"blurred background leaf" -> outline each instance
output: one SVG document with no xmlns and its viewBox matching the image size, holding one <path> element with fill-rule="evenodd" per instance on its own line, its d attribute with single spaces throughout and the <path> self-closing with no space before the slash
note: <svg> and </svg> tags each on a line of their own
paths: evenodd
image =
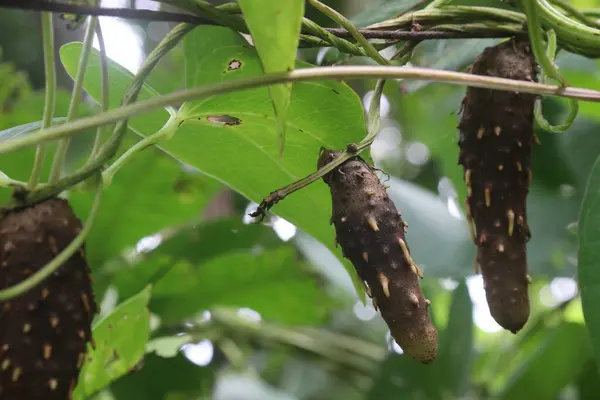
<svg viewBox="0 0 600 400">
<path fill-rule="evenodd" d="M 145 352 L 145 344 L 148 339 L 150 327 L 149 314 L 147 307 L 151 294 L 150 286 L 121 304 L 110 314 L 94 324 L 92 334 L 95 341 L 95 349 L 89 352 L 81 373 L 81 378 L 74 395 L 74 399 L 84 399 L 105 387 L 111 382 L 130 371 L 138 362 Z"/>
</svg>

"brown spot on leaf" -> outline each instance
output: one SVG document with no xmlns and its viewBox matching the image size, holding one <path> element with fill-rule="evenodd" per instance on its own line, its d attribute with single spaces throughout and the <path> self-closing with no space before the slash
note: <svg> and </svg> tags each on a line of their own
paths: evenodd
<svg viewBox="0 0 600 400">
<path fill-rule="evenodd" d="M 215 124 L 227 125 L 228 126 L 240 125 L 242 121 L 241 119 L 232 116 L 226 115 L 221 115 L 217 116 L 211 116 L 207 117 L 207 120 Z"/>
</svg>

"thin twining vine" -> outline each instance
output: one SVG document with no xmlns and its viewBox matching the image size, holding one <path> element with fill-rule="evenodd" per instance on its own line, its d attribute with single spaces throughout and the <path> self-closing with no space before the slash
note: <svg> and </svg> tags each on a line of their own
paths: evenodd
<svg viewBox="0 0 600 400">
<path fill-rule="evenodd" d="M 96 27 L 96 36 L 98 40 L 99 47 L 100 69 L 100 88 L 101 86 L 100 104 L 102 111 L 106 112 L 109 108 L 109 95 L 110 91 L 109 86 L 108 65 L 108 61 L 102 29 L 99 22 Z M 87 164 L 93 161 L 100 147 L 106 127 L 102 126 L 97 129 L 95 140 L 87 162 Z"/>
<path fill-rule="evenodd" d="M 535 119 L 542 129 L 554 133 L 563 133 L 571 126 L 577 116 L 579 108 L 578 100 L 569 99 L 569 107 L 567 116 L 565 118 L 564 122 L 556 125 L 552 125 L 544 118 L 542 110 L 542 103 L 540 98 L 537 98 L 535 104 L 534 111 Z M 548 33 L 548 45 L 546 51 L 546 55 L 553 64 L 557 49 L 556 48 L 556 37 L 553 31 L 551 29 Z M 545 71 L 541 72 L 539 81 L 543 83 L 547 82 L 549 77 Z"/>
<path fill-rule="evenodd" d="M 133 104 L 143 80 L 157 60 L 152 57 L 168 48 L 160 45 L 168 41 L 172 45 L 178 42 L 185 33 L 191 29 L 191 25 L 181 25 L 173 30 L 146 61 L 123 102 L 124 106 L 116 110 L 106 111 L 95 116 L 78 120 L 19 139 L 13 140 L 0 147 L 0 154 L 20 149 L 35 144 L 39 145 L 52 140 L 61 139 L 65 143 L 74 134 L 86 129 L 99 127 L 114 122 L 118 122 L 112 136 L 98 151 L 98 156 L 73 175 L 29 193 L 20 199 L 27 203 L 41 200 L 80 182 L 93 174 L 116 153 L 125 129 L 127 117 L 160 107 L 200 97 L 280 83 L 322 79 L 341 79 L 353 77 L 399 78 L 428 80 L 503 90 L 514 90 L 537 94 L 545 94 L 592 100 L 598 100 L 598 93 L 590 90 L 538 85 L 531 82 L 512 81 L 450 72 L 405 67 L 401 70 L 387 69 L 383 71 L 367 70 L 361 71 L 359 67 L 336 68 L 332 70 L 315 68 L 284 74 L 275 74 L 244 80 L 234 81 L 178 92 Z M 482 30 L 480 26 L 471 22 L 475 16 L 478 22 L 488 20 L 498 22 L 504 26 L 508 24 L 521 25 L 527 21 L 522 13 L 483 7 L 441 7 L 445 2 L 434 2 L 424 9 L 407 13 L 388 21 L 370 26 L 372 30 L 388 27 L 412 29 L 416 24 L 421 27 L 428 25 L 434 28 L 443 26 L 447 29 L 461 29 L 459 25 L 450 25 L 446 22 L 468 21 L 470 28 Z M 216 7 L 201 0 L 172 0 L 167 2 L 185 9 L 204 12 L 213 21 L 232 26 L 241 31 L 245 30 L 245 23 L 239 15 L 240 11 L 238 4 L 230 3 Z M 344 26 L 349 34 L 361 45 L 361 54 L 378 54 L 365 37 L 338 13 L 328 8 L 322 9 L 320 1 L 312 0 L 309 2 Z M 313 23 L 310 28 L 316 36 L 326 33 L 325 38 L 331 39 L 331 33 Z M 573 22 L 566 17 L 555 20 L 564 25 Z M 553 9 L 545 6 L 545 12 L 539 12 L 543 17 Z M 179 29 L 181 33 L 176 39 L 173 33 Z M 531 25 L 535 26 L 540 23 L 534 21 Z M 593 42 L 588 37 L 585 43 Z M 127 158 L 118 160 L 124 162 Z"/>
<path fill-rule="evenodd" d="M 73 174 L 63 178 L 52 184 L 46 185 L 38 189 L 21 193 L 18 198 L 9 202 L 0 208 L 9 209 L 35 203 L 56 195 L 96 174 L 116 153 L 126 131 L 127 119 L 134 114 L 122 116 L 111 120 L 101 116 L 111 115 L 114 111 L 126 109 L 133 104 L 142 104 L 143 102 L 135 103 L 146 78 L 163 56 L 179 43 L 180 39 L 194 27 L 187 24 L 180 24 L 168 33 L 165 37 L 144 61 L 122 101 L 123 107 L 97 114 L 91 118 L 93 123 L 89 125 L 90 117 L 78 119 L 68 123 L 50 128 L 43 132 L 52 134 L 64 130 L 69 131 L 75 127 L 75 133 L 79 133 L 88 129 L 97 128 L 112 123 L 117 122 L 112 135 L 100 147 L 95 158 Z M 52 141 L 39 137 L 40 131 L 24 137 L 38 136 L 39 141 L 34 138 L 33 145 Z M 8 149 L 21 140 L 16 139 L 3 143 L 0 148 Z M 73 134 L 59 135 L 53 139 L 73 136 Z M 19 191 L 23 188 L 15 188 Z M 101 117 L 99 122 L 97 117 Z"/>
<path fill-rule="evenodd" d="M 368 26 L 368 31 L 376 31 L 382 29 L 400 31 L 429 30 L 440 30 L 464 34 L 471 33 L 481 33 L 487 31 L 495 32 L 502 31 L 507 32 L 509 36 L 526 32 L 527 16 L 521 12 L 489 7 L 467 6 L 447 6 L 442 2 L 434 2 L 431 7 L 405 13 L 397 17 Z M 551 27 L 557 32 L 559 45 L 572 52 L 591 57 L 600 57 L 600 31 L 594 27 L 586 25 L 563 14 L 545 0 L 534 0 L 538 3 L 540 20 Z M 201 0 L 174 0 L 164 1 L 186 9 L 200 17 L 211 18 L 210 15 L 201 14 L 197 4 L 202 3 L 202 11 L 207 11 L 210 7 L 222 13 L 237 15 L 241 13 L 237 3 L 229 3 L 219 6 L 213 6 Z M 317 38 L 327 42 L 333 32 L 320 27 L 310 32 Z M 242 18 L 230 19 L 233 29 L 239 28 L 243 23 Z M 348 45 L 340 46 L 339 42 L 329 43 L 343 52 L 348 52 Z M 593 10 L 582 11 L 582 15 L 594 15 Z M 346 36 L 351 36 L 351 32 L 346 31 Z M 522 0 L 519 5 L 525 6 Z M 188 3 L 194 6 L 185 7 Z M 303 32 L 306 27 L 303 23 Z"/>
<path fill-rule="evenodd" d="M 117 124 L 111 137 L 99 149 L 97 157 L 79 171 L 69 177 L 51 183 L 36 191 L 28 192 L 22 190 L 25 188 L 17 188 L 17 194 L 13 207 L 22 207 L 31 203 L 40 201 L 53 196 L 87 178 L 95 176 L 92 183 L 96 193 L 88 218 L 83 228 L 76 238 L 55 257 L 37 272 L 19 283 L 4 289 L 0 290 L 0 301 L 5 301 L 23 294 L 39 284 L 62 266 L 83 244 L 92 227 L 98 211 L 104 189 L 101 171 L 103 164 L 115 154 L 126 130 L 127 118 Z M 184 35 L 191 30 L 192 26 L 181 24 L 170 32 L 157 47 L 147 58 L 141 67 L 123 101 L 124 105 L 135 101 L 146 77 L 162 57 L 175 46 Z M 78 76 L 86 71 L 85 63 L 80 60 Z M 90 37 L 95 30 L 95 23 L 87 31 Z M 77 98 L 71 99 L 77 102 Z"/>
<path fill-rule="evenodd" d="M 212 84 L 180 91 L 133 103 L 129 100 L 121 107 L 87 117 L 8 141 L 0 145 L 0 155 L 65 137 L 72 136 L 86 130 L 112 123 L 118 122 L 113 135 L 101 148 L 97 158 L 91 163 L 72 175 L 62 179 L 55 183 L 29 193 L 23 200 L 27 204 L 50 197 L 90 177 L 114 155 L 126 125 L 124 121 L 129 117 L 190 100 L 276 84 L 320 80 L 333 80 L 359 78 L 375 78 L 414 79 L 492 89 L 571 98 L 600 102 L 600 92 L 595 90 L 542 84 L 508 79 L 474 75 L 465 73 L 438 70 L 427 68 L 378 66 L 343 66 L 339 67 L 319 67 L 296 70 L 291 72 L 267 74 L 260 76 Z M 142 80 L 140 73 L 148 74 L 147 68 L 140 71 L 136 77 L 137 85 L 133 85 L 130 92 L 137 96 Z M 148 67 L 158 61 L 156 54 L 144 64 Z M 192 29 L 190 25 L 181 25 L 179 36 L 182 29 Z M 15 207 L 15 203 L 8 203 L 5 208 Z M 168 51 L 166 47 L 162 47 L 159 53 Z M 174 33 L 169 37 L 173 39 Z"/>
<path fill-rule="evenodd" d="M 5 142 L 0 145 L 0 155 L 26 148 L 30 146 L 74 135 L 86 130 L 107 124 L 118 122 L 133 116 L 153 111 L 157 109 L 191 100 L 277 84 L 323 80 L 332 80 L 366 78 L 412 79 L 506 91 L 515 91 L 532 94 L 555 96 L 596 102 L 600 102 L 600 91 L 585 88 L 565 87 L 487 76 L 474 75 L 466 73 L 417 67 L 379 66 L 339 66 L 335 67 L 320 67 L 306 68 L 288 72 L 272 73 L 259 76 L 215 83 L 175 92 L 132 103 L 128 102 L 121 107 L 80 119 L 42 131 L 36 131 L 28 135 Z"/>
<path fill-rule="evenodd" d="M 77 113 L 81 98 L 83 88 L 83 84 L 87 70 L 88 63 L 98 19 L 97 17 L 91 17 L 88 22 L 79 61 L 77 72 L 75 78 L 70 101 L 67 113 L 67 123 L 73 120 L 77 117 Z M 50 184 L 55 183 L 60 177 L 64 165 L 65 159 L 70 143 L 70 138 L 64 138 L 59 142 L 55 152 L 50 175 Z"/>
<path fill-rule="evenodd" d="M 553 30 L 549 30 L 547 36 L 547 46 L 544 47 L 542 35 L 542 29 L 539 14 L 538 3 L 534 0 L 523 0 L 523 5 L 527 16 L 529 37 L 532 50 L 536 60 L 541 68 L 540 81 L 544 83 L 549 79 L 555 80 L 562 86 L 566 87 L 568 83 L 560 73 L 558 68 L 554 62 L 557 48 L 556 34 Z M 556 126 L 552 126 L 543 118 L 541 100 L 537 99 L 535 105 L 535 117 L 540 126 L 546 130 L 551 132 L 558 133 L 566 131 L 571 125 L 575 119 L 578 113 L 579 107 L 577 100 L 571 99 L 568 104 L 569 111 L 565 122 Z"/>
<path fill-rule="evenodd" d="M 490 7 L 448 6 L 440 2 L 434 2 L 424 9 L 410 10 L 399 17 L 377 23 L 359 31 L 368 39 L 377 39 L 394 42 L 400 40 L 415 40 L 494 37 L 499 38 L 525 34 L 526 16 L 521 12 Z M 204 24 L 229 26 L 247 33 L 243 19 L 237 15 L 241 14 L 238 3 L 228 3 L 218 6 L 214 6 L 199 0 L 159 0 L 162 2 L 186 10 L 192 14 L 157 11 L 114 8 L 102 8 L 77 4 L 60 3 L 47 0 L 32 2 L 24 2 L 17 0 L 3 1 L 0 6 L 42 11 L 73 13 L 80 15 L 103 15 L 146 20 L 183 22 L 195 25 Z M 540 17 L 543 23 L 557 32 L 559 46 L 568 50 L 585 56 L 596 57 L 600 56 L 599 35 L 598 24 L 595 20 L 600 13 L 597 9 L 580 10 L 572 19 L 545 0 L 537 0 L 540 5 Z M 363 49 L 351 41 L 344 39 L 353 37 L 347 30 L 324 28 L 309 20 L 304 18 L 300 46 L 311 47 L 333 46 L 343 52 L 355 55 L 365 55 Z M 227 21 L 215 20 L 214 10 L 218 10 L 220 15 L 230 14 L 237 19 Z M 558 7 L 562 7 L 562 2 L 555 2 Z"/>
<path fill-rule="evenodd" d="M 42 39 L 44 62 L 45 86 L 45 95 L 41 129 L 48 129 L 51 125 L 55 110 L 56 96 L 56 74 L 54 44 L 54 38 L 53 15 L 50 13 L 41 13 Z M 27 186 L 28 189 L 33 189 L 39 182 L 41 175 L 46 151 L 45 146 L 40 145 L 37 147 L 31 174 Z"/>
<path fill-rule="evenodd" d="M 371 101 L 368 114 L 368 122 L 367 135 L 358 143 L 349 144 L 343 153 L 315 172 L 289 185 L 279 189 L 273 192 L 263 199 L 255 211 L 249 214 L 251 217 L 258 218 L 258 222 L 262 221 L 269 209 L 289 195 L 309 185 L 335 169 L 349 159 L 357 155 L 361 152 L 370 147 L 379 132 L 380 122 L 380 112 L 381 98 L 386 80 L 380 79 L 376 84 Z"/>
</svg>

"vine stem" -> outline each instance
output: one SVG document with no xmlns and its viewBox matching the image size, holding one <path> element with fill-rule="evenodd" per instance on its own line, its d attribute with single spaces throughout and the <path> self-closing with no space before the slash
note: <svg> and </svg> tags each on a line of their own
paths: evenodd
<svg viewBox="0 0 600 400">
<path fill-rule="evenodd" d="M 51 2 L 46 0 L 39 0 L 35 2 L 29 2 L 21 0 L 4 0 L 0 3 L 1 7 L 40 11 L 47 11 L 55 13 L 69 13 L 81 15 L 109 16 L 125 19 L 187 23 L 195 25 L 203 25 L 224 26 L 215 21 L 190 14 L 138 9 L 101 7 L 90 6 L 79 4 Z M 414 40 L 467 38 L 504 38 L 512 36 L 510 32 L 495 30 L 489 27 L 485 33 L 477 32 L 471 34 L 467 32 L 447 32 L 438 30 L 432 31 L 371 30 L 365 29 L 360 30 L 362 35 L 370 39 L 389 39 Z M 341 38 L 353 36 L 345 29 L 327 28 L 320 28 Z M 238 4 L 226 3 L 215 8 L 226 11 L 236 8 Z M 316 45 L 315 41 L 306 38 L 304 45 Z M 163 0 L 162 3 L 170 3 Z M 310 22 L 314 24 L 311 20 L 305 20 Z"/>
<path fill-rule="evenodd" d="M 0 187 L 6 187 L 11 188 L 20 187 L 20 188 L 28 186 L 28 182 L 21 181 L 13 179 L 8 176 L 2 172 L 0 170 Z M 43 183 L 41 184 L 36 185 L 36 187 L 44 187 L 48 185 Z"/>
<path fill-rule="evenodd" d="M 363 48 L 363 49 L 368 56 L 381 65 L 390 65 L 389 61 L 382 57 L 377 50 L 359 31 L 347 18 L 332 8 L 324 4 L 317 0 L 308 0 L 308 3 L 313 7 L 321 12 L 340 25 L 349 32 L 352 36 Z"/>
<path fill-rule="evenodd" d="M 569 14 L 576 18 L 581 22 L 589 26 L 596 28 L 600 28 L 600 23 L 593 18 L 585 14 L 585 12 L 579 10 L 574 6 L 567 1 L 563 0 L 550 0 L 553 4 L 561 8 Z"/>
<path fill-rule="evenodd" d="M 117 122 L 146 112 L 198 98 L 203 98 L 243 90 L 290 82 L 300 82 L 320 80 L 333 80 L 363 78 L 413 79 L 507 91 L 516 91 L 525 93 L 573 98 L 590 101 L 600 102 L 600 92 L 595 90 L 542 84 L 531 82 L 448 71 L 416 67 L 376 66 L 337 66 L 299 69 L 289 72 L 267 74 L 255 77 L 227 81 L 183 90 L 133 103 L 88 117 L 81 118 L 59 126 L 54 126 L 43 132 L 39 131 L 3 143 L 0 147 L 0 154 L 4 154 L 38 144 L 74 135 L 80 132 L 106 124 Z"/>
<path fill-rule="evenodd" d="M 109 111 L 109 86 L 108 67 L 108 63 L 104 39 L 100 21 L 98 21 L 96 28 L 96 35 L 98 39 L 100 58 L 100 73 L 101 95 L 101 108 L 103 112 Z M 99 149 L 104 131 L 106 127 L 102 126 L 98 127 L 92 150 L 89 157 L 88 164 L 92 161 Z"/>
<path fill-rule="evenodd" d="M 83 88 L 83 83 L 87 69 L 88 62 L 93 40 L 96 25 L 98 17 L 95 16 L 90 18 L 86 31 L 83 44 L 83 48 L 79 60 L 78 67 L 74 84 L 67 114 L 67 123 L 75 119 L 80 101 Z M 50 175 L 50 184 L 54 183 L 60 178 L 61 172 L 64 162 L 65 156 L 68 150 L 70 142 L 70 137 L 64 137 L 59 143 L 54 158 Z"/>
<path fill-rule="evenodd" d="M 380 122 L 381 98 L 386 81 L 384 78 L 377 81 L 374 89 L 368 113 L 368 125 L 367 134 L 363 140 L 357 145 L 357 153 L 365 149 L 371 145 L 379 132 Z"/>
<path fill-rule="evenodd" d="M 127 161 L 132 157 L 150 146 L 154 145 L 164 138 L 168 138 L 174 134 L 177 128 L 179 121 L 175 116 L 172 116 L 164 125 L 161 129 L 153 134 L 143 138 L 132 146 L 124 153 L 103 172 L 103 179 L 105 186 L 110 185 L 114 176 Z"/>
<path fill-rule="evenodd" d="M 41 129 L 46 129 L 51 126 L 55 108 L 56 96 L 56 74 L 54 50 L 54 40 L 53 17 L 52 13 L 42 13 L 41 17 L 43 48 L 45 79 L 45 95 Z M 34 189 L 39 182 L 44 162 L 46 149 L 44 145 L 39 145 L 36 150 L 34 161 L 30 178 L 27 185 L 27 189 Z"/>
<path fill-rule="evenodd" d="M 560 74 L 556 66 L 548 56 L 543 41 L 541 23 L 538 13 L 538 9 L 537 0 L 522 0 L 525 12 L 527 16 L 527 20 L 529 36 L 534 56 L 547 77 L 557 80 L 562 86 L 567 86 L 567 82 L 565 80 Z"/>
<path fill-rule="evenodd" d="M 118 118 L 111 122 L 118 122 L 115 126 L 112 134 L 100 148 L 95 158 L 89 163 L 75 172 L 61 179 L 56 183 L 34 191 L 27 193 L 26 198 L 19 202 L 13 200 L 0 206 L 0 210 L 13 208 L 18 205 L 22 206 L 38 202 L 53 196 L 91 177 L 104 168 L 106 163 L 115 155 L 126 132 L 128 115 L 123 118 Z M 183 36 L 193 29 L 193 25 L 185 24 L 179 24 L 169 32 L 150 54 L 146 58 L 135 76 L 121 102 L 122 107 L 108 112 L 97 114 L 96 117 L 101 115 L 110 114 L 114 111 L 131 105 L 143 103 L 135 103 L 138 95 L 147 77 L 163 56 L 179 43 Z M 94 128 L 110 123 L 105 121 L 88 126 L 82 130 Z M 65 125 L 75 124 L 77 126 L 81 120 L 88 119 L 84 118 Z"/>
<path fill-rule="evenodd" d="M 543 44 L 541 21 L 538 12 L 539 9 L 538 0 L 523 0 L 523 6 L 527 16 L 528 30 L 532 49 L 535 57 L 542 69 L 542 83 L 548 78 L 555 80 L 565 87 L 569 84 L 560 73 L 558 68 L 554 62 L 557 44 L 556 35 L 555 31 L 551 29 L 547 32 L 548 42 L 547 49 Z M 577 101 L 573 99 L 569 101 L 569 113 L 564 123 L 554 126 L 550 125 L 545 119 L 542 112 L 541 100 L 537 99 L 535 105 L 534 111 L 537 122 L 543 129 L 555 133 L 563 132 L 571 126 L 578 113 L 579 105 Z"/>
<path fill-rule="evenodd" d="M 541 99 L 537 98 L 535 102 L 534 109 L 534 114 L 537 122 L 540 127 L 548 132 L 557 133 L 563 133 L 571 126 L 577 116 L 579 108 L 578 100 L 569 99 L 569 112 L 563 123 L 556 125 L 551 125 L 543 116 Z M 548 44 L 546 54 L 548 58 L 552 61 L 555 57 L 557 49 L 556 34 L 552 29 L 547 32 Z M 544 83 L 546 82 L 546 78 L 542 72 L 540 78 L 540 82 Z"/>
<path fill-rule="evenodd" d="M 351 158 L 355 156 L 367 148 L 372 144 L 378 133 L 380 124 L 380 112 L 381 98 L 386 80 L 381 79 L 377 81 L 372 97 L 368 113 L 368 125 L 367 134 L 358 144 L 350 144 L 345 151 L 328 163 L 313 173 L 307 176 L 273 192 L 263 199 L 255 211 L 249 214 L 252 217 L 259 218 L 257 222 L 262 221 L 267 211 L 280 201 L 291 194 L 311 184 L 330 172 Z M 354 274 L 350 274 L 358 294 L 364 292 L 362 284 Z M 364 294 L 362 298 L 364 304 L 365 302 Z"/>
<path fill-rule="evenodd" d="M 104 8 L 68 3 L 62 4 L 54 1 L 40 0 L 33 2 L 18 0 L 5 0 L 0 3 L 0 7 L 9 7 L 29 10 L 71 13 L 82 15 L 102 15 L 130 19 L 138 19 L 152 21 L 168 21 L 188 23 L 196 25 L 222 25 L 224 24 L 207 18 L 197 16 L 207 10 L 197 8 L 198 2 L 175 0 L 159 0 L 160 2 L 184 9 L 196 15 L 147 10 L 140 10 L 124 8 Z M 598 57 L 598 40 L 599 32 L 597 23 L 583 24 L 569 18 L 545 0 L 539 0 L 541 16 L 547 26 L 557 31 L 562 47 L 574 52 L 591 57 Z M 379 33 L 375 31 L 367 30 L 360 31 L 363 35 L 383 39 L 393 37 L 404 40 L 436 39 L 494 37 L 511 37 L 513 32 L 506 32 L 498 31 L 494 25 L 495 21 L 501 20 L 501 13 L 509 19 L 509 14 L 520 14 L 507 10 L 488 7 L 497 17 L 491 21 L 487 21 L 483 30 L 472 32 L 458 31 L 444 32 L 442 26 L 435 26 L 435 31 L 411 31 L 392 29 Z M 462 8 L 466 11 L 470 10 L 475 13 L 487 7 L 469 7 L 448 6 L 444 0 L 434 2 L 435 7 L 431 7 L 406 13 L 414 22 L 423 25 L 422 17 L 441 17 L 445 14 L 451 18 L 454 11 L 458 8 Z M 302 46 L 316 47 L 324 47 L 324 42 L 317 37 L 301 35 Z M 227 12 L 237 12 L 237 3 L 226 3 L 213 8 Z M 575 14 L 576 18 L 593 16 L 597 15 L 597 10 L 591 9 Z M 470 20 L 481 20 L 476 14 L 470 16 Z M 555 4 L 562 8 L 559 0 L 554 0 Z M 345 31 L 340 37 L 347 37 L 349 32 Z M 391 21 L 385 21 L 380 24 L 387 24 Z M 325 28 L 321 28 L 331 32 L 335 31 Z M 439 8 L 442 3 L 444 7 Z"/>
<path fill-rule="evenodd" d="M 536 0 L 535 4 L 539 17 L 543 24 L 548 29 L 553 29 L 557 34 L 561 42 L 561 46 L 571 51 L 590 57 L 595 58 L 600 57 L 600 30 L 582 23 L 569 17 L 554 7 L 546 0 Z M 528 6 L 524 0 L 523 7 Z"/>
<path fill-rule="evenodd" d="M 85 240 L 91 229 L 97 215 L 101 201 L 103 190 L 102 179 L 98 173 L 96 183 L 96 192 L 89 215 L 81 231 L 69 245 L 64 248 L 58 255 L 42 268 L 34 274 L 17 284 L 6 289 L 0 290 L 0 301 L 5 301 L 18 296 L 30 290 L 39 284 L 45 279 L 54 273 L 59 268 L 84 244 Z"/>
<path fill-rule="evenodd" d="M 427 8 L 425 9 L 440 8 L 450 3 L 452 1 L 450 0 L 434 0 L 424 8 Z"/>
</svg>

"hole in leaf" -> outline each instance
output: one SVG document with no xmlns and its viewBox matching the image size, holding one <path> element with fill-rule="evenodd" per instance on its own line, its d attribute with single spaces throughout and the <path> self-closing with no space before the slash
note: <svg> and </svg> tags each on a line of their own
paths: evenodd
<svg viewBox="0 0 600 400">
<path fill-rule="evenodd" d="M 236 59 L 233 59 L 229 61 L 227 71 L 237 70 L 241 68 L 242 67 L 242 63 L 241 61 Z"/>
<path fill-rule="evenodd" d="M 234 125 L 240 125 L 242 121 L 238 118 L 232 116 L 226 115 L 221 115 L 219 116 L 213 116 L 207 117 L 207 120 L 213 123 L 227 125 L 231 126 Z"/>
</svg>

